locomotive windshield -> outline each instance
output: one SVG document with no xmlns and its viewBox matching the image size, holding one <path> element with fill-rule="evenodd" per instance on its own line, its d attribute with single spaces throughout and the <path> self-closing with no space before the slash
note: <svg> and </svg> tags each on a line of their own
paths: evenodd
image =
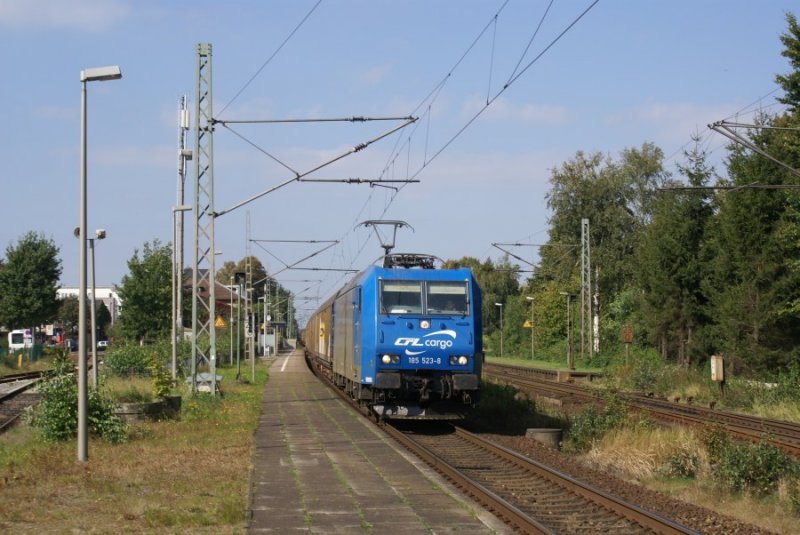
<svg viewBox="0 0 800 535">
<path fill-rule="evenodd" d="M 388 314 L 422 314 L 468 315 L 468 295 L 466 282 L 460 281 L 392 281 L 383 281 L 381 291 L 381 313 Z M 423 302 L 423 292 L 426 297 Z"/>
<path fill-rule="evenodd" d="M 419 281 L 383 281 L 381 296 L 381 307 L 382 313 L 397 314 L 422 313 L 422 283 Z"/>
<path fill-rule="evenodd" d="M 451 281 L 442 281 L 438 282 L 429 282 L 426 284 L 427 292 L 426 301 L 428 314 L 467 315 L 467 290 L 465 282 Z"/>
</svg>

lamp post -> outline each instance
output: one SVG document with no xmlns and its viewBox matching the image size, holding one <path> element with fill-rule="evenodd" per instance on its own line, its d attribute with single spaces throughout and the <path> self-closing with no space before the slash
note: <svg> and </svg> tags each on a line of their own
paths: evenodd
<svg viewBox="0 0 800 535">
<path fill-rule="evenodd" d="M 531 318 L 530 322 L 531 332 L 531 360 L 534 360 L 535 356 L 535 333 L 534 328 L 535 330 L 534 315 L 534 297 L 530 296 L 526 296 L 526 300 L 530 302 L 531 308 Z"/>
<path fill-rule="evenodd" d="M 269 302 L 268 285 L 266 281 L 264 284 L 264 294 L 263 298 L 264 302 L 263 317 L 263 322 L 264 326 L 263 333 L 263 356 L 266 357 L 267 355 L 267 328 L 269 320 L 268 309 Z"/>
<path fill-rule="evenodd" d="M 501 303 L 495 303 L 496 306 L 499 307 L 500 311 L 500 356 L 502 359 L 503 355 L 503 336 L 504 338 L 503 329 L 503 304 Z"/>
<path fill-rule="evenodd" d="M 173 239 L 172 294 L 172 323 L 171 336 L 172 340 L 171 347 L 172 354 L 171 375 L 174 384 L 177 379 L 177 345 L 178 339 L 183 337 L 182 293 L 183 289 L 183 258 L 182 253 L 183 243 L 182 226 L 179 232 L 177 214 L 180 211 L 182 219 L 184 212 L 192 210 L 192 206 L 186 205 L 172 207 Z"/>
<path fill-rule="evenodd" d="M 575 366 L 573 358 L 572 346 L 570 308 L 570 303 L 576 297 L 568 292 L 559 292 L 559 294 L 566 297 L 567 331 L 567 362 L 569 370 L 574 370 Z"/>
<path fill-rule="evenodd" d="M 241 368 L 240 362 L 241 358 L 241 341 L 240 337 L 241 329 L 241 304 L 242 280 L 244 277 L 244 273 L 237 272 L 233 274 L 237 285 L 237 322 L 236 345 L 237 346 L 236 353 L 236 376 L 237 382 L 240 378 Z"/>
<path fill-rule="evenodd" d="M 233 294 L 234 278 L 232 274 L 230 278 L 229 295 L 229 364 L 233 364 L 233 327 L 234 323 L 233 318 Z"/>
<path fill-rule="evenodd" d="M 87 82 L 116 80 L 121 78 L 121 71 L 118 65 L 85 69 L 80 71 L 81 92 L 80 133 L 80 155 L 79 184 L 80 196 L 79 207 L 80 213 L 79 236 L 79 322 L 78 345 L 79 354 L 78 393 L 78 441 L 77 456 L 79 461 L 88 461 L 88 401 L 87 378 L 86 328 L 87 254 L 86 238 L 87 222 L 87 127 L 86 123 L 87 111 L 86 86 Z"/>
<path fill-rule="evenodd" d="M 91 311 L 92 347 L 92 384 L 95 389 L 99 387 L 98 380 L 97 344 L 96 308 L 96 300 L 95 295 L 96 291 L 95 278 L 95 250 L 94 245 L 95 239 L 100 240 L 105 239 L 107 232 L 103 229 L 98 229 L 95 233 L 95 238 L 89 238 L 89 247 L 91 251 L 91 294 L 90 307 Z"/>
</svg>

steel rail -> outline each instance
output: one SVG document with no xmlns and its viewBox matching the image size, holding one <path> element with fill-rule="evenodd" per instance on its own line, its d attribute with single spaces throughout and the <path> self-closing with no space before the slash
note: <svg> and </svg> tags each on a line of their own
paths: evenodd
<svg viewBox="0 0 800 535">
<path fill-rule="evenodd" d="M 695 426 L 712 425 L 719 425 L 729 434 L 739 439 L 755 442 L 765 441 L 795 457 L 800 457 L 800 424 L 764 418 L 688 404 L 682 404 L 639 394 L 621 393 L 620 397 L 629 407 L 644 411 L 658 420 Z M 599 401 L 599 396 L 577 384 L 559 383 L 541 377 L 556 377 L 549 369 L 540 372 L 527 372 L 525 368 L 494 364 L 484 367 L 484 376 L 497 378 L 518 387 L 551 394 L 576 397 L 587 402 Z"/>
<path fill-rule="evenodd" d="M 522 511 L 512 504 L 472 479 L 465 475 L 442 458 L 391 425 L 380 426 L 386 433 L 443 475 L 463 491 L 491 510 L 505 521 L 525 533 L 548 534 L 553 534 L 557 533 Z"/>
<path fill-rule="evenodd" d="M 634 504 L 595 488 L 569 475 L 553 469 L 543 464 L 458 427 L 454 428 L 458 435 L 504 459 L 549 480 L 565 489 L 615 513 L 657 533 L 671 534 L 683 534 L 696 532 L 671 520 L 646 510 Z"/>
<path fill-rule="evenodd" d="M 309 358 L 310 367 L 318 377 L 326 382 L 341 398 L 365 417 L 374 422 L 390 436 L 444 476 L 456 486 L 516 529 L 524 533 L 553 534 L 557 532 L 493 491 L 472 478 L 437 454 L 397 428 L 372 416 L 365 406 L 357 404 L 328 379 L 326 371 L 319 368 L 318 359 Z M 663 534 L 677 534 L 698 533 L 684 526 L 596 489 L 569 476 L 461 429 L 456 427 L 456 432 L 460 438 L 508 462 L 551 482 L 564 492 L 569 492 L 633 523 L 642 526 L 643 530 Z"/>
</svg>

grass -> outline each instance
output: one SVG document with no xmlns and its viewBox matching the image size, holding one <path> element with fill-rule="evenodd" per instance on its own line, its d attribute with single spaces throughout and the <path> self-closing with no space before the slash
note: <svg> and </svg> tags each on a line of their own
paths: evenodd
<svg viewBox="0 0 800 535">
<path fill-rule="evenodd" d="M 764 418 L 788 421 L 791 422 L 800 423 L 800 408 L 797 404 L 783 401 L 784 402 L 772 402 L 768 403 L 756 402 L 753 406 L 751 411 L 754 415 Z"/>
<path fill-rule="evenodd" d="M 618 429 L 597 441 L 591 451 L 582 457 L 592 465 L 611 470 L 646 487 L 689 503 L 708 508 L 777 533 L 795 533 L 797 526 L 797 517 L 792 514 L 788 496 L 784 492 L 765 498 L 757 499 L 745 493 L 731 494 L 723 491 L 711 480 L 708 460 L 700 440 L 693 431 L 684 429 L 645 428 L 641 429 Z M 694 454 L 699 460 L 697 475 L 693 477 L 667 477 L 664 469 L 672 460 Z"/>
<path fill-rule="evenodd" d="M 98 382 L 100 383 L 102 392 L 116 402 L 123 403 L 145 403 L 153 401 L 152 382 L 151 378 L 147 377 L 135 377 L 124 378 L 113 376 L 109 377 L 101 376 Z"/>
<path fill-rule="evenodd" d="M 49 349 L 46 353 L 32 362 L 28 358 L 27 353 L 22 352 L 11 355 L 5 355 L 0 361 L 0 377 L 21 373 L 35 371 L 40 371 L 52 368 L 52 354 Z"/>
<path fill-rule="evenodd" d="M 24 425 L 0 438 L 0 483 L 3 499 L 0 503 L 0 532 L 26 533 L 117 532 L 124 526 L 124 531 L 134 533 L 240 533 L 244 531 L 249 472 L 253 449 L 253 433 L 257 424 L 266 370 L 259 367 L 255 384 L 236 383 L 234 369 L 217 369 L 224 377 L 221 398 L 203 394 L 193 397 L 184 394 L 181 419 L 136 424 L 130 428 L 130 440 L 124 444 L 114 445 L 90 439 L 88 462 L 77 462 L 75 441 L 59 444 L 46 443 Z"/>
</svg>

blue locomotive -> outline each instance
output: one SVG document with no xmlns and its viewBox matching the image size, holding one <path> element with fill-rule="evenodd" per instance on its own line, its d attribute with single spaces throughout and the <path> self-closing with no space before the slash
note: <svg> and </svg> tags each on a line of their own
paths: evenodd
<svg viewBox="0 0 800 535">
<path fill-rule="evenodd" d="M 385 257 L 384 267 L 372 266 L 361 272 L 321 306 L 310 318 L 303 332 L 306 354 L 334 383 L 351 397 L 368 406 L 377 418 L 459 418 L 478 399 L 483 358 L 482 345 L 481 292 L 469 269 L 433 269 L 433 256 L 396 254 Z"/>
</svg>

